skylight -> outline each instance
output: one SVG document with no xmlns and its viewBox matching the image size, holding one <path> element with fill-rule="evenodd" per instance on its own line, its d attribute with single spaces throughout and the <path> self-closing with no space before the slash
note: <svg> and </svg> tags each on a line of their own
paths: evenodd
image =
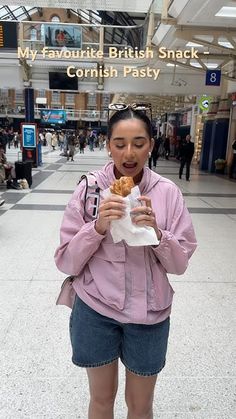
<svg viewBox="0 0 236 419">
<path fill-rule="evenodd" d="M 215 14 L 215 16 L 220 17 L 224 17 L 231 18 L 236 17 L 236 7 L 232 7 L 224 6 Z"/>
</svg>

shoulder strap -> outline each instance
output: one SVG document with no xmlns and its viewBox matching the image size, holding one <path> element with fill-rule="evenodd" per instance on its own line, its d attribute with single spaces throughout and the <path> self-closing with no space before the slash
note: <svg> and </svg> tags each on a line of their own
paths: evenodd
<svg viewBox="0 0 236 419">
<path fill-rule="evenodd" d="M 97 183 L 95 175 L 91 174 L 92 177 L 93 175 L 94 180 L 94 184 L 89 184 L 88 177 L 87 175 L 83 175 L 80 180 L 79 183 L 83 180 L 85 180 L 85 188 L 84 207 L 84 216 L 86 217 L 87 221 L 91 221 L 92 220 L 97 219 L 98 211 L 100 200 L 100 189 Z"/>
</svg>

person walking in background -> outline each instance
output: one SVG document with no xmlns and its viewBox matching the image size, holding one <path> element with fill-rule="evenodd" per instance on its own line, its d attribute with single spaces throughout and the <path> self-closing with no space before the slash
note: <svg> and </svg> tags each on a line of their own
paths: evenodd
<svg viewBox="0 0 236 419">
<path fill-rule="evenodd" d="M 170 141 L 169 137 L 166 137 L 164 141 L 165 157 L 166 160 L 169 160 L 170 150 Z"/>
<path fill-rule="evenodd" d="M 182 142 L 181 137 L 182 136 L 178 136 L 176 137 L 175 152 L 175 156 L 178 161 L 180 158 L 180 151 Z"/>
<path fill-rule="evenodd" d="M 156 169 L 157 162 L 159 155 L 159 150 L 161 143 L 161 137 L 159 134 L 159 137 L 155 136 L 154 137 L 154 145 L 153 149 L 149 158 L 148 164 L 150 169 L 152 169 L 152 162 L 153 164 L 153 165 Z"/>
<path fill-rule="evenodd" d="M 88 141 L 89 149 L 90 151 L 94 151 L 94 145 L 95 137 L 92 130 L 90 129 L 88 132 Z"/>
<path fill-rule="evenodd" d="M 100 152 L 104 147 L 105 141 L 105 135 L 102 133 L 100 133 L 98 138 L 99 144 L 99 148 Z"/>
<path fill-rule="evenodd" d="M 45 135 L 45 140 L 46 138 L 47 145 L 49 148 L 50 150 L 52 147 L 52 133 L 49 131 L 47 131 Z"/>
<path fill-rule="evenodd" d="M 165 365 L 168 341 L 172 300 L 174 292 L 168 280 L 167 273 L 182 275 L 187 268 L 189 260 L 196 247 L 196 240 L 191 219 L 180 190 L 174 183 L 149 169 L 146 165 L 147 158 L 153 147 L 152 126 L 148 116 L 129 107 L 115 112 L 108 123 L 108 138 L 107 147 L 112 160 L 101 169 L 90 174 L 101 193 L 94 216 L 94 205 L 86 205 L 86 183 L 84 178 L 79 184 L 66 208 L 60 231 L 60 244 L 55 253 L 55 261 L 59 270 L 74 277 L 72 288 L 75 297 L 69 324 L 72 349 L 72 362 L 79 367 L 86 367 L 89 384 L 90 398 L 88 419 L 114 419 L 114 406 L 118 385 L 119 358 L 126 368 L 125 397 L 129 419 L 152 419 L 154 392 L 158 375 Z M 102 191 L 108 189 L 115 181 L 123 176 L 132 177 L 135 185 L 139 187 L 140 193 L 138 206 L 132 209 L 132 221 L 136 228 L 149 226 L 159 243 L 158 245 L 130 246 L 123 240 L 117 243 L 113 241 L 110 229 L 112 220 L 118 220 L 126 216 L 126 203 L 122 196 L 113 194 L 106 198 L 102 198 Z"/>
<path fill-rule="evenodd" d="M 18 131 L 17 130 L 14 134 L 14 148 L 18 148 L 19 144 L 19 141 L 20 139 Z"/>
<path fill-rule="evenodd" d="M 61 151 L 63 151 L 64 147 L 64 134 L 62 130 L 59 134 L 58 139 L 60 150 Z"/>
<path fill-rule="evenodd" d="M 6 152 L 6 148 L 7 142 L 8 138 L 7 140 L 7 134 L 5 129 L 2 129 L 0 132 L 0 144 L 3 148 L 5 154 Z"/>
<path fill-rule="evenodd" d="M 232 161 L 230 167 L 229 173 L 229 177 L 232 178 L 234 177 L 234 172 L 236 172 L 236 139 L 234 139 L 232 143 L 232 148 L 233 152 Z"/>
<path fill-rule="evenodd" d="M 52 147 L 53 151 L 55 151 L 56 147 L 58 144 L 58 140 L 57 133 L 54 131 L 52 135 L 51 142 Z"/>
<path fill-rule="evenodd" d="M 68 139 L 68 152 L 67 159 L 68 161 L 70 157 L 72 162 L 73 160 L 74 162 L 74 157 L 75 149 L 76 139 L 75 134 L 70 134 L 69 138 Z"/>
<path fill-rule="evenodd" d="M 86 145 L 86 132 L 84 129 L 83 131 L 79 136 L 79 146 L 80 154 L 84 154 L 84 150 Z"/>
<path fill-rule="evenodd" d="M 183 141 L 183 142 L 180 149 L 180 160 L 179 179 L 183 178 L 182 177 L 183 171 L 185 164 L 186 166 L 186 181 L 189 181 L 190 179 L 190 167 L 191 163 L 194 153 L 194 144 L 195 143 L 191 142 L 191 135 L 187 135 L 185 141 Z"/>
</svg>

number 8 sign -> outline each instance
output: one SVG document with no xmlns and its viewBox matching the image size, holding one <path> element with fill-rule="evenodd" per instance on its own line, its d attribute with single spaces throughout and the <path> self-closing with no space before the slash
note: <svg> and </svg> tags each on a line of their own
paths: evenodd
<svg viewBox="0 0 236 419">
<path fill-rule="evenodd" d="M 206 73 L 206 78 L 205 85 L 212 86 L 220 86 L 221 76 L 221 70 L 207 70 Z"/>
</svg>

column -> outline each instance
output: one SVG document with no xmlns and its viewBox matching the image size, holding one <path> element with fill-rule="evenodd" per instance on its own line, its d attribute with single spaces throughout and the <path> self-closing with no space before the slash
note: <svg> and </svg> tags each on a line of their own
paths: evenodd
<svg viewBox="0 0 236 419">
<path fill-rule="evenodd" d="M 32 88 L 25 88 L 25 122 L 34 122 L 34 89 Z"/>
</svg>

